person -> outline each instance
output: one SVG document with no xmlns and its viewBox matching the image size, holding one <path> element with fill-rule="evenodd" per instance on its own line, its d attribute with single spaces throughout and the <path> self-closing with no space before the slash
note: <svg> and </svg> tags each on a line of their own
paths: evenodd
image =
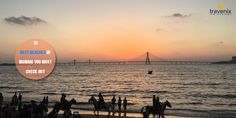
<svg viewBox="0 0 236 118">
<path fill-rule="evenodd" d="M 48 107 L 48 96 L 46 96 L 46 100 L 45 101 L 46 103 L 46 107 Z"/>
<path fill-rule="evenodd" d="M 156 104 L 157 108 L 158 113 L 161 109 L 161 106 L 160 101 L 158 96 L 157 96 L 156 100 L 157 106 Z"/>
<path fill-rule="evenodd" d="M 154 94 L 153 96 L 153 100 L 152 98 L 153 104 L 153 112 L 156 113 L 157 113 L 158 108 L 158 104 L 157 99 Z"/>
<path fill-rule="evenodd" d="M 18 103 L 17 92 L 15 92 L 14 96 L 12 98 L 12 105 L 18 105 Z"/>
<path fill-rule="evenodd" d="M 114 116 L 115 114 L 115 107 L 116 99 L 114 94 L 113 97 L 111 101 L 113 113 L 112 115 Z"/>
<path fill-rule="evenodd" d="M 18 101 L 20 105 L 22 102 L 22 96 L 20 92 L 19 94 Z"/>
<path fill-rule="evenodd" d="M 104 98 L 103 97 L 100 91 L 98 96 L 99 98 L 99 102 L 100 108 L 103 108 L 105 104 Z"/>
<path fill-rule="evenodd" d="M 121 103 L 122 101 L 120 95 L 119 97 L 118 102 L 118 106 L 119 112 L 121 109 Z"/>
<path fill-rule="evenodd" d="M 124 111 L 126 111 L 127 105 L 127 101 L 126 96 L 123 101 L 123 105 Z"/>
<path fill-rule="evenodd" d="M 63 92 L 60 100 L 60 102 L 63 104 L 67 102 L 66 97 L 66 96 Z"/>
<path fill-rule="evenodd" d="M 115 95 L 113 95 L 113 97 L 111 101 L 113 109 L 114 110 L 115 109 L 115 105 L 116 101 Z"/>
<path fill-rule="evenodd" d="M 3 97 L 2 93 L 0 91 L 0 111 L 2 111 L 2 106 L 4 98 Z"/>
</svg>

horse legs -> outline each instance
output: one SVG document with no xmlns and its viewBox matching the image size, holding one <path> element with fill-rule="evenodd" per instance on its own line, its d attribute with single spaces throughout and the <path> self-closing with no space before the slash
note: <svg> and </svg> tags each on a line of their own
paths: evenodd
<svg viewBox="0 0 236 118">
<path fill-rule="evenodd" d="M 162 118 L 165 118 L 164 113 L 160 116 L 162 116 Z"/>
<path fill-rule="evenodd" d="M 96 110 L 94 110 L 94 114 L 96 115 Z"/>
<path fill-rule="evenodd" d="M 156 114 L 153 113 L 153 118 L 155 118 Z"/>
<path fill-rule="evenodd" d="M 110 110 L 108 110 L 108 118 L 110 117 Z"/>
</svg>

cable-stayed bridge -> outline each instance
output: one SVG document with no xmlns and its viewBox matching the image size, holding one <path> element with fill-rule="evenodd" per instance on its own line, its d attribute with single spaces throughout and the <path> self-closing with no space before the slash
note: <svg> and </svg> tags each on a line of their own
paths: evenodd
<svg viewBox="0 0 236 118">
<path fill-rule="evenodd" d="M 146 52 L 129 60 L 123 61 L 100 61 L 92 60 L 90 59 L 86 61 L 82 61 L 76 60 L 75 59 L 69 62 L 65 62 L 57 63 L 57 65 L 72 65 L 95 64 L 147 64 L 145 65 L 154 64 L 163 64 L 180 65 L 192 65 L 205 64 L 209 64 L 212 62 L 202 61 L 170 61 L 166 59 L 156 56 L 156 55 L 149 52 Z"/>
</svg>

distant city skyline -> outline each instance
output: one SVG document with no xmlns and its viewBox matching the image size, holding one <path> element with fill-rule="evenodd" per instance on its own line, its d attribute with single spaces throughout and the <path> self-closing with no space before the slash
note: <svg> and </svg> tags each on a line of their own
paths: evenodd
<svg viewBox="0 0 236 118">
<path fill-rule="evenodd" d="M 128 0 L 67 0 L 26 0 L 22 1 L 16 0 L 4 0 L 0 2 L 0 58 L 0 63 L 10 63 L 14 62 L 15 51 L 20 44 L 29 39 L 43 39 L 50 43 L 54 48 L 59 62 L 70 61 L 74 59 L 83 60 L 88 60 L 90 59 L 99 61 L 106 60 L 120 60 L 127 61 L 138 57 L 148 51 L 158 57 L 168 60 L 188 60 L 211 61 L 230 60 L 232 56 L 236 55 L 235 51 L 236 45 L 236 15 L 235 0 L 217 0 L 213 1 L 199 0 Z M 229 14 L 216 15 L 217 10 L 225 10 L 232 12 Z"/>
</svg>

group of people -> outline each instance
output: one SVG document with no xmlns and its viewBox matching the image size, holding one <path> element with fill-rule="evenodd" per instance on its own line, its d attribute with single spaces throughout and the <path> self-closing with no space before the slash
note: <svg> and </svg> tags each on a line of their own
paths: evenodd
<svg viewBox="0 0 236 118">
<path fill-rule="evenodd" d="M 99 103 L 101 107 L 103 107 L 105 103 L 103 96 L 101 93 L 100 91 L 98 96 L 99 98 Z M 113 109 L 115 109 L 116 103 L 116 98 L 114 94 L 111 100 L 111 102 Z M 122 102 L 121 98 L 119 95 L 117 103 L 118 107 L 119 112 L 121 110 Z M 127 101 L 126 96 L 123 100 L 123 106 L 125 112 L 127 108 Z"/>
<path fill-rule="evenodd" d="M 121 110 L 122 102 L 121 98 L 119 95 L 117 104 L 118 106 L 118 110 Z M 127 108 L 127 101 L 126 96 L 123 100 L 123 106 L 125 112 Z M 113 96 L 113 98 L 111 100 L 112 105 L 115 109 L 116 100 L 115 96 Z"/>
<path fill-rule="evenodd" d="M 22 107 L 22 96 L 20 92 L 17 96 L 17 92 L 15 92 L 12 98 L 10 105 L 6 104 L 3 108 L 3 101 L 4 99 L 2 94 L 0 91 L 0 118 L 37 118 L 38 114 L 41 115 L 39 118 L 43 118 L 42 115 L 44 111 L 47 113 L 48 103 L 48 96 L 45 96 L 38 106 L 36 102 L 37 101 L 31 100 L 30 104 L 24 104 Z M 115 107 L 117 103 L 119 113 L 121 113 L 122 104 L 123 102 L 123 106 L 124 112 L 126 114 L 127 105 L 127 101 L 126 97 L 124 97 L 123 101 L 119 95 L 118 99 L 119 100 L 117 100 L 115 95 L 114 94 L 111 100 L 112 109 L 115 111 Z M 153 95 L 152 102 L 153 103 L 152 105 L 153 111 L 159 111 L 161 107 L 161 104 L 158 96 Z M 100 108 L 104 108 L 105 106 L 105 102 L 102 94 L 100 92 L 98 96 L 99 98 L 98 105 L 100 105 Z M 66 95 L 64 94 L 63 93 L 60 100 L 60 104 L 64 105 L 69 102 L 66 99 Z M 144 114 L 144 118 L 146 118 L 149 116 Z M 113 111 L 113 113 L 114 116 L 114 112 Z"/>
<path fill-rule="evenodd" d="M 44 97 L 42 101 L 41 101 L 39 105 L 37 105 L 36 101 L 32 100 L 31 99 L 30 104 L 22 104 L 22 96 L 20 92 L 17 96 L 17 92 L 15 92 L 13 96 L 10 104 L 5 104 L 3 107 L 3 102 L 4 98 L 1 92 L 0 95 L 0 118 L 39 118 L 43 118 L 43 114 L 47 112 L 48 102 L 48 96 Z"/>
</svg>

